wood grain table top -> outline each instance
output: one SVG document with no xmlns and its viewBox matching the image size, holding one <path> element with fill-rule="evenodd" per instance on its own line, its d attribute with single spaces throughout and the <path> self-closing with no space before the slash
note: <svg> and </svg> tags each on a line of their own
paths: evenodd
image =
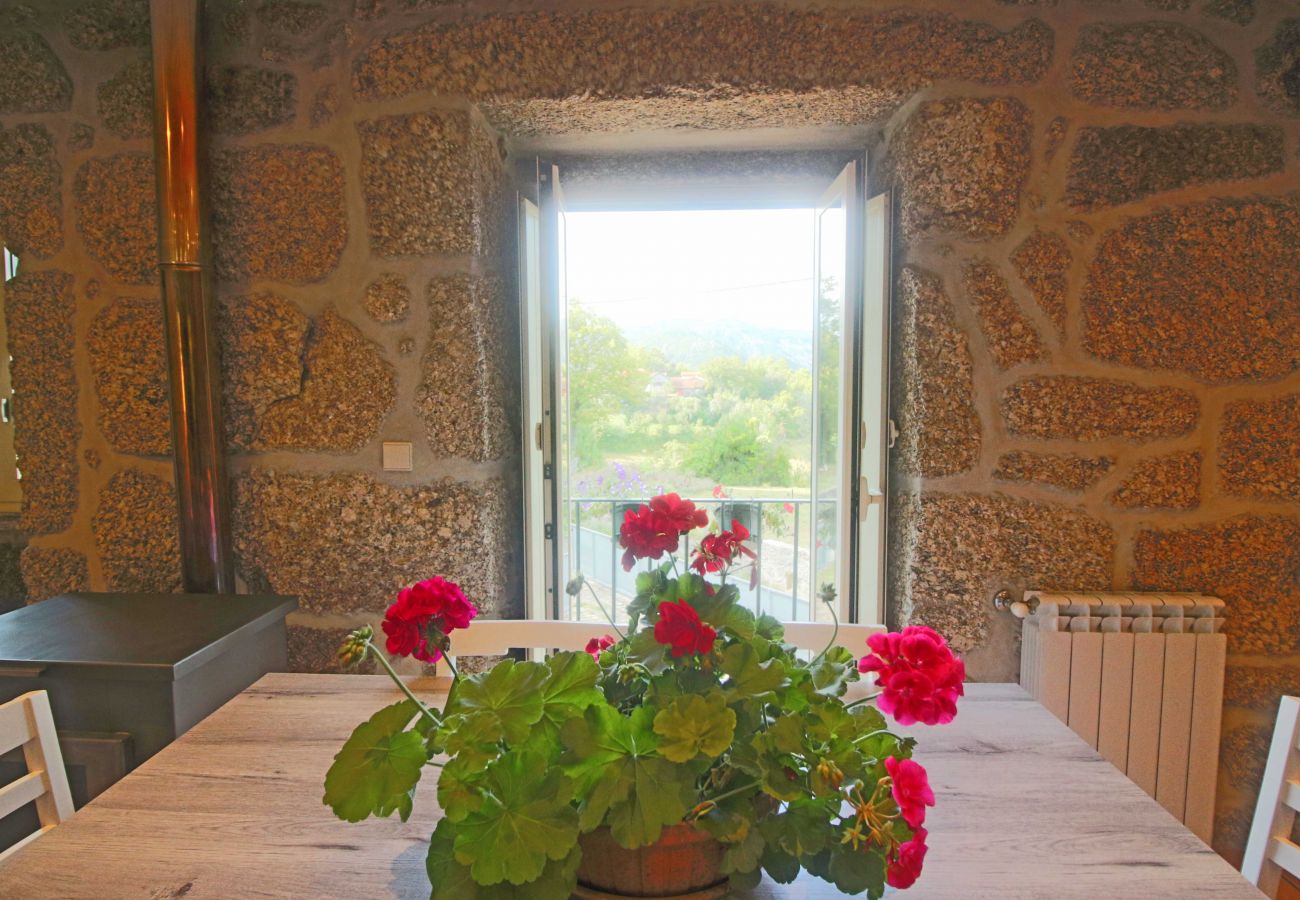
<svg viewBox="0 0 1300 900">
<path fill-rule="evenodd" d="M 411 819 L 344 824 L 321 803 L 323 774 L 352 727 L 400 695 L 384 676 L 267 675 L 47 835 L 17 853 L 0 870 L 0 898 L 99 898 L 426 897 L 425 844 L 439 814 L 433 777 L 421 784 Z M 971 685 L 953 725 L 919 730 L 918 760 L 928 767 L 939 805 L 929 812 L 930 847 L 923 878 L 900 898 L 1087 898 L 1093 900 L 1214 897 L 1258 900 L 1262 895 L 1190 832 L 1015 685 Z M 813 900 L 840 896 L 831 885 L 806 876 L 789 887 L 765 881 L 750 897 Z M 426 695 L 445 689 L 442 682 L 415 682 Z"/>
</svg>

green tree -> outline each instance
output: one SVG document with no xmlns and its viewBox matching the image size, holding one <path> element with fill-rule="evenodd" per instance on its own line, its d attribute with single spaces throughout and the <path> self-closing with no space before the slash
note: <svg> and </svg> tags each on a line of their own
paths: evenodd
<svg viewBox="0 0 1300 900">
<path fill-rule="evenodd" d="M 635 411 L 643 404 L 652 360 L 644 350 L 630 345 L 623 333 L 612 320 L 592 312 L 576 302 L 571 301 L 568 310 L 567 393 L 575 452 L 581 465 L 599 462 L 599 444 L 609 432 L 612 418 Z"/>
<path fill-rule="evenodd" d="M 704 432 L 687 449 L 684 464 L 693 473 L 716 481 L 752 485 L 787 485 L 790 480 L 790 460 L 785 451 L 763 438 L 759 421 L 739 416 L 729 416 L 715 427 Z"/>
</svg>

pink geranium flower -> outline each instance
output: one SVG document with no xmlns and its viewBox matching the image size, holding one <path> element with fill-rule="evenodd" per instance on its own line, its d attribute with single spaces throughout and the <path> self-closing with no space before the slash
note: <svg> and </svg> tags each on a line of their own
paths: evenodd
<svg viewBox="0 0 1300 900">
<path fill-rule="evenodd" d="M 478 612 L 457 584 L 437 576 L 399 591 L 397 600 L 386 611 L 382 627 L 387 637 L 386 648 L 393 656 L 411 656 L 426 662 L 434 662 L 441 657 L 446 637 L 454 630 L 467 628 Z"/>
<path fill-rule="evenodd" d="M 900 633 L 875 633 L 866 640 L 872 652 L 859 660 L 859 672 L 876 674 L 880 689 L 879 707 L 904 726 L 920 722 L 928 725 L 945 724 L 955 718 L 958 698 L 964 695 L 964 663 L 952 653 L 942 636 L 926 626 L 909 626 Z"/>
<path fill-rule="evenodd" d="M 891 780 L 891 791 L 905 822 L 913 829 L 919 828 L 925 820 L 926 806 L 935 806 L 935 796 L 928 782 L 926 770 L 918 763 L 913 760 L 888 757 L 884 763 Z"/>
</svg>

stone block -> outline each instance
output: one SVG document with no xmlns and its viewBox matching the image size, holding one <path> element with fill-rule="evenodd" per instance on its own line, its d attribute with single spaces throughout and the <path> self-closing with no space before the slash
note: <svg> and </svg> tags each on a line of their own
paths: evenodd
<svg viewBox="0 0 1300 900">
<path fill-rule="evenodd" d="M 62 172 L 53 138 L 44 125 L 24 123 L 7 130 L 0 126 L 0 176 L 5 187 L 0 193 L 0 241 L 21 259 L 28 254 L 36 258 L 48 258 L 62 249 L 64 242 L 61 182 Z"/>
<path fill-rule="evenodd" d="M 309 318 L 292 302 L 271 293 L 226 297 L 219 307 L 218 326 L 222 347 L 226 439 L 233 448 L 248 450 L 258 446 L 257 434 L 262 415 L 273 403 L 295 397 L 302 390 L 304 350 L 310 326 Z"/>
<path fill-rule="evenodd" d="M 478 461 L 500 458 L 514 449 L 505 378 L 501 370 L 503 361 L 514 357 L 505 340 L 506 303 L 502 284 L 496 278 L 458 277 L 431 280 L 427 290 L 430 319 L 429 339 L 422 361 L 422 376 L 415 405 L 425 423 L 429 442 L 437 456 L 466 458 Z"/>
<path fill-rule="evenodd" d="M 100 491 L 96 509 L 91 524 L 96 548 L 108 591 L 177 592 L 181 589 L 181 566 L 179 546 L 177 500 L 174 489 L 168 481 L 136 469 L 125 469 L 113 475 Z"/>
<path fill-rule="evenodd" d="M 901 127 L 890 149 L 902 188 L 901 217 L 903 233 L 909 241 L 949 235 L 975 240 L 1004 234 L 1017 220 L 1022 188 L 1029 172 L 1031 127 L 1029 111 L 1020 101 L 1010 98 L 953 98 L 933 101 L 920 106 Z"/>
<path fill-rule="evenodd" d="M 966 263 L 963 272 L 965 288 L 979 319 L 987 347 L 996 365 L 1005 370 L 1020 364 L 1042 360 L 1048 356 L 1032 320 L 1026 317 L 1011 294 L 1006 281 L 993 264 L 986 260 L 971 260 Z"/>
<path fill-rule="evenodd" d="M 1128 24 L 1093 23 L 1084 26 L 1070 58 L 1071 88 L 1077 98 L 1094 104 L 1137 109 L 1166 110 L 1203 110 L 1224 109 L 1236 100 L 1238 69 L 1231 56 L 1198 31 L 1174 22 L 1145 22 Z"/>
<path fill-rule="evenodd" d="M 42 37 L 34 33 L 22 31 L 8 31 L 0 36 L 0 114 L 65 112 L 71 108 L 73 93 L 73 83 L 64 65 Z"/>
<path fill-rule="evenodd" d="M 1256 0 L 1209 0 L 1203 7 L 1203 11 L 1208 15 L 1227 20 L 1239 25 L 1247 25 L 1254 19 L 1256 12 Z"/>
<path fill-rule="evenodd" d="M 85 555 L 76 549 L 60 547 L 47 547 L 28 545 L 23 550 L 21 556 L 21 570 L 26 592 L 26 603 L 35 603 L 63 593 L 89 590 L 88 564 Z"/>
<path fill-rule="evenodd" d="M 1300 369 L 1300 253 L 1300 196 L 1219 200 L 1160 210 L 1127 222 L 1102 237 L 1090 269 L 1082 300 L 1086 350 L 1103 359 L 1139 368 L 1183 371 L 1209 383 L 1278 378 Z"/>
<path fill-rule="evenodd" d="M 128 63 L 109 79 L 98 86 L 97 93 L 98 114 L 107 130 L 121 139 L 146 138 L 152 135 L 154 98 L 151 60 L 147 57 Z"/>
<path fill-rule="evenodd" d="M 171 451 L 171 421 L 162 304 L 154 299 L 118 299 L 102 308 L 92 322 L 87 345 L 94 385 L 99 426 L 112 447 L 120 452 L 150 455 L 168 455 Z"/>
<path fill-rule="evenodd" d="M 505 178 L 501 160 L 493 138 L 463 112 L 451 111 L 386 117 L 358 124 L 362 150 L 362 181 L 372 250 L 384 257 L 423 256 L 446 253 L 491 255 L 499 249 L 507 213 L 503 202 Z"/>
<path fill-rule="evenodd" d="M 1285 654 L 1300 651 L 1300 520 L 1291 517 L 1243 515 L 1211 524 L 1179 529 L 1139 531 L 1134 540 L 1133 586 L 1138 589 L 1202 592 L 1223 598 L 1226 604 L 1226 628 L 1231 653 Z"/>
<path fill-rule="evenodd" d="M 1225 409 L 1220 433 L 1219 473 L 1223 489 L 1228 493 L 1265 499 L 1300 501 L 1300 392 L 1268 400 L 1242 400 L 1229 403 Z"/>
<path fill-rule="evenodd" d="M 1201 453 L 1193 450 L 1146 458 L 1138 462 L 1131 473 L 1109 497 L 1109 504 L 1122 509 L 1169 509 L 1184 510 L 1195 509 L 1200 505 Z"/>
<path fill-rule="evenodd" d="M 83 50 L 107 50 L 122 47 L 148 47 L 151 41 L 149 11 L 149 0 L 91 0 L 77 4 L 64 18 L 65 33 L 73 46 Z"/>
<path fill-rule="evenodd" d="M 400 323 L 409 316 L 411 305 L 411 293 L 405 277 L 395 273 L 384 273 L 367 285 L 362 305 L 372 320 L 383 324 Z"/>
<path fill-rule="evenodd" d="M 266 0 L 258 8 L 255 13 L 256 18 L 269 30 L 299 37 L 310 34 L 321 26 L 330 16 L 329 10 L 321 3 L 298 0 Z"/>
<path fill-rule="evenodd" d="M 1105 589 L 1111 585 L 1115 540 L 1111 527 L 1078 510 L 1054 504 L 995 495 L 925 493 L 904 506 L 899 555 L 902 565 L 901 621 L 929 625 L 945 635 L 957 650 L 964 652 L 980 645 L 987 634 L 990 597 L 1000 588 L 1048 586 L 1088 590 Z"/>
<path fill-rule="evenodd" d="M 1229 665 L 1226 672 L 1224 690 L 1224 706 L 1246 708 L 1273 716 L 1277 715 L 1279 698 L 1284 695 L 1300 696 L 1300 665 L 1292 663 L 1275 665 Z"/>
<path fill-rule="evenodd" d="M 899 435 L 893 459 L 903 472 L 931 477 L 958 474 L 975 466 L 981 447 L 980 421 L 974 405 L 973 367 L 968 340 L 954 321 L 952 306 L 938 277 L 909 265 L 900 274 L 895 358 L 901 362 L 894 374 L 893 396 L 897 397 Z"/>
<path fill-rule="evenodd" d="M 1081 128 L 1070 158 L 1065 197 L 1069 205 L 1089 211 L 1121 204 L 1185 186 L 1255 178 L 1281 171 L 1285 161 L 1284 136 L 1279 127 L 1248 124 L 1221 125 L 1207 124 L 1182 124 L 1152 128 L 1132 125 Z"/>
<path fill-rule="evenodd" d="M 1271 41 L 1258 49 L 1255 54 L 1256 82 L 1257 93 L 1270 109 L 1292 116 L 1300 116 L 1300 18 L 1283 19 L 1278 25 Z"/>
<path fill-rule="evenodd" d="M 363 337 L 357 328 L 330 308 L 312 324 L 302 362 L 302 379 L 294 394 L 271 403 L 262 411 L 253 442 L 253 450 L 283 449 L 357 452 L 373 440 L 396 398 L 396 374 L 392 365 L 384 358 L 382 348 Z"/>
<path fill-rule="evenodd" d="M 348 236 L 348 220 L 344 197 L 343 163 L 332 149 L 316 145 L 265 144 L 221 150 L 213 154 L 211 191 L 214 264 L 218 278 L 227 281 L 264 279 L 293 283 L 321 281 L 336 269 Z"/>
<path fill-rule="evenodd" d="M 243 65 L 210 67 L 208 71 L 205 86 L 210 126 L 215 132 L 225 134 L 244 134 L 293 123 L 298 79 L 290 72 Z"/>
<path fill-rule="evenodd" d="M 560 98 L 584 98 L 545 130 L 613 130 L 598 109 L 604 104 L 616 118 L 628 111 L 623 101 L 651 99 L 674 104 L 680 125 L 710 128 L 752 128 L 749 114 L 767 98 L 787 96 L 785 125 L 809 124 L 798 97 L 832 94 L 847 86 L 860 89 L 849 105 L 885 113 L 910 91 L 936 80 L 950 79 L 989 85 L 1031 83 L 1042 77 L 1051 61 L 1054 35 L 1042 21 L 1030 20 L 1007 30 L 941 13 L 901 9 L 860 11 L 741 3 L 652 9 L 632 15 L 619 8 L 569 12 L 535 11 L 457 18 L 383 36 L 361 52 L 353 63 L 353 93 L 365 100 L 380 100 L 424 92 L 510 104 L 541 100 L 543 119 Z M 745 100 L 728 109 L 711 104 L 738 95 Z M 830 112 L 823 101 L 813 114 L 824 117 Z M 707 36 L 707 40 L 682 40 L 682 35 Z M 846 125 L 848 116 L 829 113 Z"/>
<path fill-rule="evenodd" d="M 1036 230 L 1017 246 L 1011 254 L 1010 260 L 1021 280 L 1032 292 L 1038 304 L 1048 315 L 1056 327 L 1059 337 L 1063 338 L 1067 316 L 1068 275 L 1072 260 L 1072 255 L 1066 240 L 1057 234 Z"/>
<path fill-rule="evenodd" d="M 1087 441 L 1111 437 L 1140 441 L 1179 436 L 1189 433 L 1199 421 L 1199 404 L 1188 391 L 1171 387 L 1145 387 L 1118 380 L 1061 375 L 1031 377 L 1010 385 L 1001 396 L 1001 411 L 1009 433 L 1025 437 Z"/>
<path fill-rule="evenodd" d="M 993 477 L 1001 480 L 1042 484 L 1073 492 L 1082 492 L 1106 475 L 1116 463 L 1116 457 L 1108 455 L 1102 456 L 1084 456 L 1076 454 L 1045 454 L 1026 451 L 1014 451 L 1000 455 Z"/>
<path fill-rule="evenodd" d="M 401 587 L 438 574 L 458 582 L 486 616 L 507 617 L 522 615 L 521 601 L 507 590 L 514 571 L 518 536 L 507 528 L 513 496 L 499 479 L 479 482 L 436 481 L 412 487 L 392 487 L 364 474 L 311 475 L 258 469 L 240 476 L 235 489 L 235 543 L 241 571 L 252 587 L 297 596 L 304 611 L 378 614 L 388 607 Z"/>
<path fill-rule="evenodd" d="M 74 183 L 74 196 L 77 226 L 88 252 L 115 278 L 128 284 L 153 285 L 158 279 L 157 209 L 153 160 L 148 152 L 128 152 L 87 160 L 77 171 Z"/>
<path fill-rule="evenodd" d="M 68 528 L 78 504 L 78 445 L 81 435 L 74 358 L 74 320 L 76 309 L 72 276 L 59 270 L 24 271 L 5 285 L 4 296 L 15 423 L 14 448 L 23 473 L 21 529 L 29 535 L 56 533 Z"/>
</svg>

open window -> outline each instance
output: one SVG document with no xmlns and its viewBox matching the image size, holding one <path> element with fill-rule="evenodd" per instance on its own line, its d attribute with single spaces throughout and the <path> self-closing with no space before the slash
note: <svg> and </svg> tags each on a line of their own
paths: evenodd
<svg viewBox="0 0 1300 900">
<path fill-rule="evenodd" d="M 725 526 L 736 520 L 746 527 L 761 561 L 757 581 L 742 588 L 742 603 L 787 621 L 827 621 L 821 589 L 832 586 L 842 621 L 884 621 L 884 483 L 889 426 L 886 400 L 890 215 L 886 196 L 865 200 L 864 159 L 856 158 L 835 176 L 766 192 L 667 184 L 594 188 L 578 179 L 561 187 L 562 167 L 538 160 L 532 196 L 521 196 L 519 215 L 527 609 L 532 618 L 603 619 L 594 601 L 565 596 L 564 584 L 582 573 L 619 622 L 635 592 L 636 571 L 623 571 L 617 533 L 625 511 L 668 489 L 694 500 Z"/>
<path fill-rule="evenodd" d="M 18 275 L 19 258 L 7 248 L 0 248 L 2 267 L 0 271 L 0 514 L 17 514 L 21 509 L 21 477 L 16 456 L 13 393 L 10 370 L 10 357 L 8 347 L 7 318 L 4 301 L 6 283 Z"/>
</svg>

